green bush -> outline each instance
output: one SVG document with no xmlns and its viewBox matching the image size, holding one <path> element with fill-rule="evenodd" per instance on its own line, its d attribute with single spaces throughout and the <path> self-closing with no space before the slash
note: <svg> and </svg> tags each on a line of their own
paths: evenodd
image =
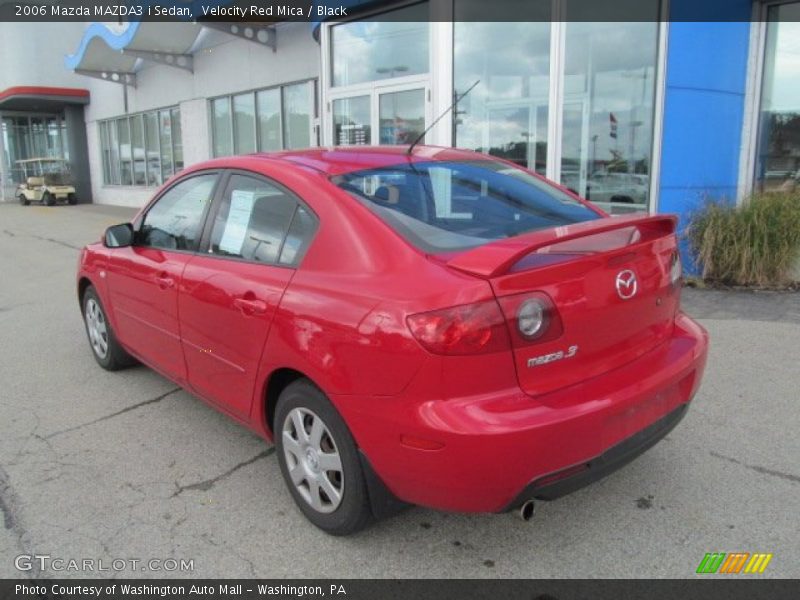
<svg viewBox="0 0 800 600">
<path fill-rule="evenodd" d="M 800 257 L 800 189 L 792 192 L 778 192 L 758 194 L 738 208 L 725 203 L 709 202 L 691 216 L 687 232 L 690 248 L 701 270 L 701 274 L 704 279 L 729 285 L 741 285 L 771 287 L 783 286 L 791 281 L 793 268 Z"/>
</svg>

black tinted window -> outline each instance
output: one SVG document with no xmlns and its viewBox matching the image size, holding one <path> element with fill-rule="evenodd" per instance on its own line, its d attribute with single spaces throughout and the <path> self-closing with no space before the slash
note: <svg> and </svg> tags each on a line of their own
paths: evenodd
<svg viewBox="0 0 800 600">
<path fill-rule="evenodd" d="M 286 237 L 299 203 L 289 194 L 262 179 L 235 174 L 230 179 L 222 202 L 215 218 L 211 239 L 210 251 L 215 254 L 240 258 L 265 263 L 277 263 Z"/>
<path fill-rule="evenodd" d="M 199 237 L 205 210 L 210 203 L 217 174 L 207 174 L 189 178 L 176 184 L 157 200 L 144 217 L 138 240 L 139 245 L 168 249 L 193 250 Z"/>
<path fill-rule="evenodd" d="M 595 219 L 600 216 L 573 198 L 525 171 L 504 163 L 485 160 L 466 162 L 437 162 L 408 164 L 356 172 L 334 177 L 333 182 L 360 200 L 414 245 L 427 252 L 440 252 L 477 247 L 490 241 L 514 236 L 526 232 Z"/>
</svg>

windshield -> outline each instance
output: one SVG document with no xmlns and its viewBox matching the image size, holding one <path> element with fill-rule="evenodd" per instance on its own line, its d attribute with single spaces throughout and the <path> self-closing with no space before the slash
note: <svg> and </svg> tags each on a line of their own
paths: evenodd
<svg viewBox="0 0 800 600">
<path fill-rule="evenodd" d="M 46 185 L 62 185 L 70 183 L 70 176 L 68 164 L 64 161 L 54 160 L 42 160 L 37 163 L 37 169 L 40 175 L 44 177 Z"/>
<path fill-rule="evenodd" d="M 487 160 L 480 161 L 412 163 L 345 174 L 331 178 L 334 183 L 363 203 L 412 244 L 427 253 L 437 253 L 477 247 L 491 241 L 514 236 L 526 232 L 597 219 L 600 215 L 561 191 L 522 170 L 506 164 Z"/>
</svg>

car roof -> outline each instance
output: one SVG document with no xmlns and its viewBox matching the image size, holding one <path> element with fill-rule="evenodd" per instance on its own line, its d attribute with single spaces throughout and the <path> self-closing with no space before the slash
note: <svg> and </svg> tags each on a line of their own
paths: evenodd
<svg viewBox="0 0 800 600">
<path fill-rule="evenodd" d="M 402 164 L 439 161 L 492 160 L 490 158 L 473 152 L 445 147 L 416 145 L 411 154 L 408 154 L 408 146 L 362 146 L 319 147 L 306 149 L 255 154 L 250 156 L 281 160 L 311 168 L 331 176 L 363 170 L 392 166 Z"/>
</svg>

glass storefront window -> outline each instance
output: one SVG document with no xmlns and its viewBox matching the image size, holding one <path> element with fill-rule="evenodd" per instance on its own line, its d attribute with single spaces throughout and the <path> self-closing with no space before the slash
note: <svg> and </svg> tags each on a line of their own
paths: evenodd
<svg viewBox="0 0 800 600">
<path fill-rule="evenodd" d="M 146 113 L 144 116 L 146 153 L 147 161 L 147 186 L 157 186 L 162 183 L 161 178 L 160 147 L 158 129 L 158 118 L 156 113 Z"/>
<path fill-rule="evenodd" d="M 7 166 L 10 170 L 12 181 L 16 183 L 22 182 L 24 178 L 23 172 L 16 163 L 16 161 L 31 157 L 29 153 L 28 119 L 25 117 L 4 117 L 2 121 L 3 127 L 4 145 L 7 162 Z"/>
<path fill-rule="evenodd" d="M 316 113 L 314 96 L 315 84 L 313 80 L 219 98 L 211 99 L 213 150 L 214 156 L 251 153 L 257 151 L 270 151 L 308 147 L 312 145 L 312 123 Z M 232 119 L 230 112 L 232 104 L 233 110 Z"/>
<path fill-rule="evenodd" d="M 519 22 L 491 22 L 497 8 L 482 0 L 454 0 L 454 94 L 461 95 L 477 81 L 477 85 L 459 104 L 453 114 L 453 142 L 457 146 L 501 157 L 555 179 L 614 213 L 648 209 L 654 125 L 656 75 L 658 62 L 660 0 L 642 0 L 636 7 L 640 15 L 651 15 L 653 19 L 622 23 L 600 22 L 590 16 L 598 14 L 598 0 L 561 0 L 520 3 Z M 567 17 L 552 24 L 551 10 Z M 553 81 L 562 83 L 553 93 Z M 561 116 L 555 125 L 550 120 Z"/>
<path fill-rule="evenodd" d="M 120 160 L 118 140 L 118 132 L 115 121 L 110 121 L 108 129 L 108 138 L 110 162 L 111 174 L 111 178 L 108 183 L 119 185 L 121 180 L 120 171 Z"/>
<path fill-rule="evenodd" d="M 364 20 L 342 23 L 331 27 L 332 86 L 346 86 L 383 79 L 429 73 L 429 44 L 428 3 L 424 2 L 390 11 L 381 16 L 387 20 L 379 21 Z"/>
<path fill-rule="evenodd" d="M 425 129 L 425 89 L 415 89 L 379 94 L 379 108 L 380 144 L 388 144 L 392 145 L 413 143 Z M 419 143 L 425 143 L 423 138 Z"/>
<path fill-rule="evenodd" d="M 98 132 L 103 170 L 103 179 L 105 184 L 118 185 L 157 186 L 183 167 L 183 159 L 179 108 L 174 108 L 132 115 L 98 123 Z"/>
<path fill-rule="evenodd" d="M 550 24 L 546 22 L 455 22 L 454 27 L 454 94 L 462 95 L 478 80 L 478 85 L 460 102 L 454 114 L 454 141 L 457 146 L 501 157 L 544 174 L 546 169 L 548 122 L 550 51 Z M 478 9 L 476 0 L 460 1 L 456 1 L 456 20 Z M 530 15 L 544 21 L 549 20 L 549 9 L 547 15 Z"/>
<path fill-rule="evenodd" d="M 117 125 L 119 149 L 121 173 L 121 185 L 133 185 L 133 164 L 131 152 L 131 142 L 128 118 L 116 120 Z"/>
<path fill-rule="evenodd" d="M 32 141 L 32 145 L 34 157 L 46 157 L 48 144 L 47 141 L 47 131 L 44 119 L 39 117 L 30 117 L 30 132 Z"/>
<path fill-rule="evenodd" d="M 173 173 L 172 144 L 171 120 L 169 110 L 159 112 L 161 153 L 162 181 L 166 181 Z"/>
<path fill-rule="evenodd" d="M 284 146 L 288 149 L 304 148 L 311 145 L 311 129 L 312 101 L 309 82 L 283 87 L 283 106 Z"/>
<path fill-rule="evenodd" d="M 255 99 L 253 93 L 236 95 L 232 98 L 233 106 L 234 154 L 246 154 L 256 152 L 255 108 Z"/>
<path fill-rule="evenodd" d="M 230 105 L 230 97 L 226 97 L 211 100 L 212 124 L 213 152 L 214 156 L 227 156 L 233 154 L 233 148 Z"/>
<path fill-rule="evenodd" d="M 279 88 L 260 91 L 256 95 L 259 135 L 259 151 L 274 151 L 282 149 L 281 118 L 281 97 Z"/>
<path fill-rule="evenodd" d="M 141 114 L 133 116 L 130 120 L 132 155 L 133 161 L 133 185 L 146 185 L 146 167 L 144 143 L 143 120 Z"/>
<path fill-rule="evenodd" d="M 648 205 L 654 111 L 654 100 L 659 26 L 655 23 L 624 23 L 568 22 L 566 26 L 566 39 L 561 174 L 561 183 L 586 198 L 613 212 L 628 212 L 646 209 Z"/>
<path fill-rule="evenodd" d="M 334 145 L 371 145 L 370 106 L 370 96 L 357 97 L 335 100 L 333 104 Z"/>
<path fill-rule="evenodd" d="M 172 135 L 173 147 L 173 152 L 174 172 L 178 172 L 184 168 L 182 137 L 182 133 L 180 117 L 180 109 L 174 108 L 170 110 L 171 118 Z"/>
<path fill-rule="evenodd" d="M 47 145 L 46 156 L 54 158 L 58 158 L 62 156 L 62 146 L 60 137 L 61 131 L 60 125 L 58 119 L 55 117 L 49 117 L 46 119 L 47 135 Z"/>
<path fill-rule="evenodd" d="M 108 129 L 108 123 L 104 122 L 100 122 L 99 127 L 100 145 L 102 158 L 103 172 L 103 181 L 107 183 L 110 182 L 111 177 L 110 172 L 110 156 L 107 127 Z"/>
<path fill-rule="evenodd" d="M 761 191 L 792 191 L 800 187 L 800 44 L 800 2 L 769 7 L 761 105 L 760 132 L 756 165 L 756 187 Z"/>
</svg>

